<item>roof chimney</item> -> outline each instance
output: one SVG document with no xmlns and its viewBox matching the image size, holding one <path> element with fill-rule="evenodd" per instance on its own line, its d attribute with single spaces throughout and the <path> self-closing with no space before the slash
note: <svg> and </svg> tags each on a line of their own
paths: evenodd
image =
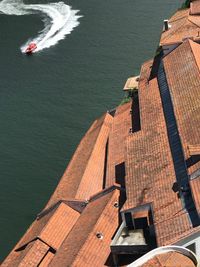
<svg viewBox="0 0 200 267">
<path fill-rule="evenodd" d="M 170 20 L 164 20 L 164 25 L 163 30 L 166 31 L 170 28 L 169 21 Z"/>
</svg>

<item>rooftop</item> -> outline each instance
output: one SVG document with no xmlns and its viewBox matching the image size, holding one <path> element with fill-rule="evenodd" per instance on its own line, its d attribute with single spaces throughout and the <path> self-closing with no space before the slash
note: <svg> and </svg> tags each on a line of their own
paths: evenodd
<svg viewBox="0 0 200 267">
<path fill-rule="evenodd" d="M 162 33 L 161 44 L 179 44 L 167 55 L 160 54 L 142 65 L 139 81 L 132 77 L 127 80 L 125 90 L 134 89 L 137 81 L 138 92 L 132 95 L 131 101 L 108 112 L 94 122 L 81 141 L 74 154 L 58 185 L 46 206 L 37 216 L 33 223 L 2 264 L 1 267 L 26 266 L 50 266 L 54 267 L 67 266 L 98 266 L 112 266 L 118 255 L 130 255 L 129 260 L 139 256 L 158 246 L 164 246 L 182 242 L 183 238 L 200 233 L 200 199 L 199 195 L 200 183 L 200 116 L 200 44 L 190 39 L 200 40 L 200 19 L 199 12 L 200 0 L 192 1 L 190 9 L 179 10 L 170 20 L 171 28 Z M 163 254 L 159 253 L 140 266 L 177 266 L 181 262 L 181 267 L 191 264 L 191 259 L 174 250 Z M 125 264 L 122 259 L 121 265 Z"/>
<path fill-rule="evenodd" d="M 125 140 L 128 135 L 129 135 L 129 131 L 132 126 L 132 117 L 131 113 L 132 105 L 131 100 L 130 102 L 120 106 L 116 108 L 116 109 L 111 129 L 109 136 L 108 147 L 107 167 L 106 176 L 106 187 L 111 185 L 116 182 L 118 183 L 125 184 L 125 153 L 126 155 L 125 146 Z"/>
<path fill-rule="evenodd" d="M 192 1 L 191 8 L 181 9 L 176 12 L 169 20 L 169 22 L 170 28 L 167 30 L 162 32 L 161 37 L 160 44 L 161 46 L 166 45 L 178 44 L 182 43 L 185 39 L 190 38 L 197 41 L 200 41 L 200 16 L 199 11 L 200 1 L 198 0 L 193 2 Z"/>
<path fill-rule="evenodd" d="M 81 213 L 76 211 L 63 202 L 56 208 L 54 212 L 50 212 L 42 217 L 37 221 L 35 221 L 22 239 L 16 246 L 6 259 L 1 266 L 3 267 L 24 266 L 51 266 L 55 267 L 63 266 L 64 262 L 68 266 L 88 266 L 89 262 L 94 262 L 95 266 L 103 266 L 109 257 L 110 251 L 109 245 L 112 237 L 119 223 L 118 220 L 118 207 L 120 192 L 116 186 L 113 186 L 99 193 L 91 198 L 86 206 Z M 45 218 L 46 216 L 46 224 L 40 230 L 35 237 L 30 239 L 30 233 L 31 235 L 36 224 Z M 101 251 L 100 257 L 96 257 L 96 251 L 100 249 Z M 88 249 L 90 252 L 88 255 Z"/>
<path fill-rule="evenodd" d="M 167 247 L 161 247 L 157 249 L 155 249 L 141 257 L 141 258 L 132 263 L 132 264 L 128 265 L 128 267 L 193 267 L 197 266 L 197 260 L 194 254 L 188 250 L 187 249 L 175 246 L 169 246 Z"/>
<path fill-rule="evenodd" d="M 200 133 L 197 129 L 200 127 L 200 121 L 199 117 L 200 111 L 200 104 L 199 100 L 200 96 L 199 88 L 200 84 L 200 45 L 190 40 L 187 40 L 168 55 L 163 59 L 166 76 L 172 97 L 174 110 L 178 124 L 178 129 L 180 133 L 185 157 L 186 162 L 188 169 L 189 174 L 191 174 L 195 171 L 200 168 L 200 159 L 198 155 L 191 156 L 188 147 L 192 145 L 194 151 L 194 146 L 198 146 L 199 143 Z"/>
<path fill-rule="evenodd" d="M 172 156 L 168 139 L 167 131 L 158 84 L 156 78 L 150 81 L 148 80 L 151 71 L 152 61 L 144 63 L 141 72 L 139 88 L 140 111 L 142 130 L 132 135 L 127 138 L 127 164 L 126 168 L 127 172 L 126 180 L 127 200 L 124 207 L 124 211 L 141 206 L 147 203 L 152 203 L 152 207 L 154 216 L 154 221 L 158 245 L 166 245 L 171 243 L 171 239 L 177 238 L 177 240 L 188 230 L 192 228 L 187 212 L 183 208 L 181 199 L 177 197 L 177 193 L 172 190 L 173 185 L 176 181 L 176 177 L 174 167 Z"/>
</svg>

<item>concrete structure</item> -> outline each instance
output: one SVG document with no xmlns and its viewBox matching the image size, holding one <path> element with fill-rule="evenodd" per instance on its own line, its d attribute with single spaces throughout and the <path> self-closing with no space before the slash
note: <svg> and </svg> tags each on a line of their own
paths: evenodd
<svg viewBox="0 0 200 267">
<path fill-rule="evenodd" d="M 200 22 L 200 18 L 198 14 L 199 0 L 195 1 L 190 9 L 178 11 L 170 20 L 171 27 L 161 37 L 161 44 L 165 49 L 169 44 L 171 51 L 167 53 L 162 52 L 153 59 L 146 62 L 142 65 L 138 86 L 138 95 L 133 95 L 131 101 L 105 114 L 94 122 L 81 141 L 59 183 L 43 211 L 38 215 L 33 223 L 2 264 L 1 267 L 28 266 L 50 266 L 54 267 L 67 266 L 93 266 L 97 267 L 106 266 L 126 266 L 146 254 L 148 259 L 143 266 L 150 267 L 162 258 L 163 263 L 175 264 L 177 258 L 180 266 L 184 267 L 190 262 L 190 267 L 196 266 L 193 253 L 183 249 L 169 251 L 164 255 L 165 261 L 161 252 L 149 259 L 147 253 L 159 247 L 175 245 L 187 248 L 195 253 L 198 261 L 200 254 L 200 130 L 200 45 L 196 36 Z M 128 80 L 126 88 L 133 89 L 132 80 Z"/>
<path fill-rule="evenodd" d="M 124 91 L 128 91 L 136 89 L 138 89 L 139 80 L 140 76 L 134 76 L 136 77 L 132 77 L 128 78 L 123 89 Z"/>
</svg>

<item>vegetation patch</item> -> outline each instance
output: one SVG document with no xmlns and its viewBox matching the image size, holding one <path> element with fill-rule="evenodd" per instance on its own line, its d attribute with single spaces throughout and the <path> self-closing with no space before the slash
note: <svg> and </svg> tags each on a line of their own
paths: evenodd
<svg viewBox="0 0 200 267">
<path fill-rule="evenodd" d="M 190 4 L 191 0 L 187 0 L 183 3 L 181 8 L 184 9 L 185 8 L 189 8 L 190 6 Z"/>
<path fill-rule="evenodd" d="M 121 102 L 120 105 L 122 105 L 129 102 L 133 99 L 138 98 L 138 89 L 136 88 L 132 88 L 134 89 L 131 89 L 127 92 L 125 93 L 124 97 Z"/>
</svg>

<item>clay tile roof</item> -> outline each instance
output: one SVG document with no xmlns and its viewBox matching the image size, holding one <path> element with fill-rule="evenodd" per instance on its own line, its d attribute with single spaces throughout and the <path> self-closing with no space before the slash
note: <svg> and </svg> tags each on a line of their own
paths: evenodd
<svg viewBox="0 0 200 267">
<path fill-rule="evenodd" d="M 35 267 L 39 265 L 39 264 L 42 260 L 48 251 L 49 250 L 49 246 L 42 242 L 43 241 L 37 240 L 36 240 L 31 248 L 20 263 L 19 263 L 18 267 Z"/>
<path fill-rule="evenodd" d="M 119 189 L 112 190 L 113 191 L 101 196 L 88 204 L 77 221 L 75 225 L 72 230 L 67 237 L 56 254 L 49 266 L 55 267 L 64 266 L 89 266 L 87 262 L 92 262 L 93 266 L 103 266 L 107 259 L 110 253 L 110 246 L 111 239 L 118 226 L 118 208 L 114 207 L 114 203 L 118 202 L 119 194 Z M 101 236 L 102 233 L 103 238 L 99 238 L 97 236 L 98 232 Z M 97 253 L 98 250 L 101 253 Z"/>
<path fill-rule="evenodd" d="M 190 5 L 190 13 L 191 15 L 195 15 L 200 14 L 200 1 L 198 0 L 191 2 Z"/>
<path fill-rule="evenodd" d="M 15 246 L 8 256 L 6 258 L 2 264 L 1 266 L 5 267 L 9 266 L 10 267 L 17 266 L 17 262 L 21 260 L 20 259 L 22 256 L 22 254 L 26 254 L 30 248 L 33 243 L 32 241 L 35 240 L 40 233 L 51 217 L 54 214 L 55 210 L 54 208 L 53 210 L 49 211 L 49 213 L 44 216 L 40 219 L 39 220 L 35 220 L 27 230 L 26 232 Z M 17 251 L 19 250 L 17 249 L 23 248 L 25 249 Z M 26 245 L 29 244 L 30 242 L 30 245 Z"/>
<path fill-rule="evenodd" d="M 188 145 L 188 147 L 189 155 L 192 156 L 200 155 L 200 145 L 198 144 L 196 145 Z"/>
<path fill-rule="evenodd" d="M 2 266 L 6 267 L 9 266 L 17 266 L 17 262 L 21 261 L 24 255 L 28 254 L 31 248 L 33 252 L 32 246 L 34 243 L 33 241 L 39 238 L 50 246 L 51 246 L 55 249 L 58 249 L 60 245 L 75 223 L 80 214 L 76 211 L 66 205 L 66 204 L 62 203 L 59 206 L 50 211 L 45 215 L 38 220 L 35 220 L 29 228 L 22 238 L 4 261 Z M 37 248 L 37 246 L 34 247 Z"/>
<path fill-rule="evenodd" d="M 105 156 L 104 150 L 108 135 L 110 125 L 112 118 L 112 116 L 108 114 L 104 114 L 102 117 L 95 121 L 82 139 L 75 152 L 57 187 L 54 192 L 47 205 L 47 208 L 61 199 L 74 199 L 78 191 L 80 191 L 78 195 L 82 195 L 79 187 L 82 181 L 83 174 L 87 175 L 88 171 L 98 171 L 97 180 L 97 186 L 91 183 L 91 188 L 85 188 L 82 183 L 81 187 L 85 193 L 83 192 L 84 197 L 89 198 L 88 194 L 92 194 L 95 193 L 96 187 L 100 188 L 100 183 L 103 184 L 103 181 L 98 181 L 101 177 L 102 171 L 102 163 Z M 96 160 L 94 166 L 92 166 L 92 160 Z M 98 168 L 97 164 L 98 159 L 100 162 Z M 97 159 L 96 156 L 99 149 L 99 154 Z M 91 179 L 95 177 L 89 177 Z"/>
<path fill-rule="evenodd" d="M 53 253 L 49 251 L 45 256 L 41 263 L 40 263 L 39 267 L 45 267 L 49 266 L 50 263 L 54 256 L 54 253 Z"/>
<path fill-rule="evenodd" d="M 160 44 L 161 46 L 166 45 L 182 43 L 184 39 L 188 38 L 199 39 L 200 37 L 200 16 L 193 16 L 189 15 L 190 10 L 188 9 L 182 9 L 184 10 L 179 10 L 170 18 L 169 23 L 171 26 L 169 30 L 165 31 L 162 32 L 161 37 Z"/>
<path fill-rule="evenodd" d="M 124 210 L 130 209 L 148 203 L 152 203 L 156 233 L 158 245 L 164 245 L 169 244 L 172 238 L 176 237 L 178 239 L 187 230 L 191 228 L 190 222 L 187 214 L 183 209 L 181 201 L 172 189 L 173 185 L 176 181 L 173 162 L 170 148 L 168 138 L 166 126 L 158 84 L 156 77 L 153 80 L 147 81 L 150 74 L 152 62 L 148 62 L 143 65 L 141 72 L 139 88 L 140 111 L 141 121 L 141 131 L 134 133 L 127 138 L 126 182 L 127 196 L 127 200 L 124 207 Z"/>
<path fill-rule="evenodd" d="M 178 128 L 181 138 L 189 174 L 200 168 L 200 163 L 198 158 L 190 157 L 190 152 L 188 147 L 193 146 L 198 146 L 200 138 L 200 132 L 196 129 L 200 129 L 200 104 L 199 100 L 200 96 L 200 51 L 200 45 L 192 41 L 186 41 L 163 59 L 164 67 L 170 91 L 172 97 L 175 114 L 177 120 Z"/>
<path fill-rule="evenodd" d="M 118 225 L 118 208 L 114 207 L 115 202 L 119 202 L 119 191 L 116 189 L 105 208 L 101 214 L 95 226 L 90 234 L 87 239 L 84 245 L 79 252 L 72 266 L 79 266 L 86 267 L 93 263 L 93 266 L 103 266 L 105 263 L 110 253 L 110 245 L 112 237 L 116 230 Z M 98 233 L 102 234 L 102 239 L 97 237 Z M 98 250 L 101 253 L 97 253 Z"/>
<path fill-rule="evenodd" d="M 140 267 L 195 267 L 195 265 L 191 259 L 189 258 L 188 257 L 176 252 L 169 252 L 167 253 L 159 254 L 154 257 L 146 262 Z"/>
<path fill-rule="evenodd" d="M 105 160 L 106 152 L 106 146 L 111 128 L 113 117 L 109 114 L 107 113 L 100 131 L 95 144 L 94 145 L 92 153 L 82 176 L 82 179 L 78 188 L 75 198 L 78 199 L 89 199 L 90 196 L 94 194 L 103 189 L 104 169 Z"/>
<path fill-rule="evenodd" d="M 131 121 L 131 114 L 130 114 L 132 102 L 129 102 L 117 108 L 113 119 L 113 122 L 111 130 L 109 137 L 108 148 L 107 168 L 106 177 L 106 187 L 113 185 L 116 182 L 120 182 L 115 180 L 118 178 L 116 174 L 116 169 L 119 165 L 124 163 L 125 161 L 125 140 L 128 135 L 132 124 Z"/>
<path fill-rule="evenodd" d="M 190 183 L 192 191 L 193 198 L 195 202 L 195 205 L 197 209 L 199 216 L 200 214 L 200 176 L 197 177 L 197 178 L 190 180 Z"/>
<path fill-rule="evenodd" d="M 39 236 L 39 238 L 51 247 L 56 250 L 58 250 L 60 246 L 76 222 L 80 215 L 78 212 L 72 209 L 65 204 L 61 203 L 51 218 L 42 231 Z"/>
</svg>

